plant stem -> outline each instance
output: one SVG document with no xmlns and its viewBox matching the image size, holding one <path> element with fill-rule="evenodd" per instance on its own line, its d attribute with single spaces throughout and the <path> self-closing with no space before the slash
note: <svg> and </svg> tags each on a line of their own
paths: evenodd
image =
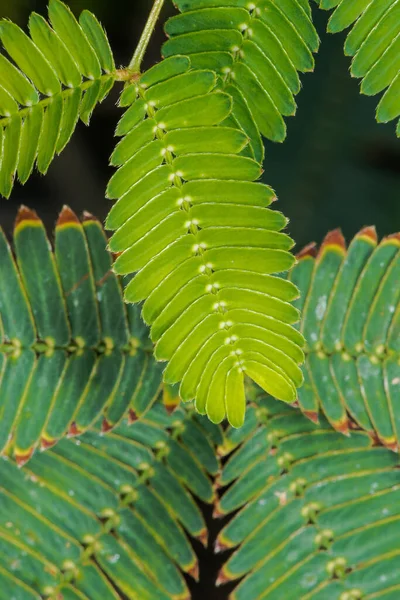
<svg viewBox="0 0 400 600">
<path fill-rule="evenodd" d="M 147 48 L 164 3 L 164 0 L 154 0 L 154 3 L 136 49 L 128 68 L 132 72 L 140 72 L 140 68 Z"/>
</svg>

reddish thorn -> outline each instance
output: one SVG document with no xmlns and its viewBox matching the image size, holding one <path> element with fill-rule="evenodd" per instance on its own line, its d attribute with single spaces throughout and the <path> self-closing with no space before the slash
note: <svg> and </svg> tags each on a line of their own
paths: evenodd
<svg viewBox="0 0 400 600">
<path fill-rule="evenodd" d="M 372 241 L 377 242 L 377 234 L 375 226 L 368 226 L 361 229 L 356 236 L 356 237 L 360 236 L 364 236 L 370 238 Z"/>
<path fill-rule="evenodd" d="M 14 227 L 15 228 L 21 223 L 25 221 L 36 221 L 41 222 L 41 221 L 36 212 L 37 211 L 32 210 L 24 205 L 21 205 L 18 211 L 17 216 L 15 220 Z"/>
<path fill-rule="evenodd" d="M 388 441 L 381 438 L 381 441 L 384 446 L 389 449 L 393 452 L 397 453 L 399 448 L 398 449 L 398 444 L 397 440 Z"/>
<path fill-rule="evenodd" d="M 198 540 L 202 543 L 202 545 L 206 548 L 208 544 L 208 533 L 207 529 L 205 529 L 201 531 L 201 533 L 197 536 L 196 536 Z"/>
<path fill-rule="evenodd" d="M 49 449 L 56 445 L 57 441 L 56 439 L 50 439 L 42 437 L 40 441 L 40 447 L 42 451 L 48 450 Z"/>
<path fill-rule="evenodd" d="M 128 419 L 129 424 L 132 424 L 138 420 L 139 418 L 136 413 L 133 409 L 129 409 L 128 418 Z"/>
<path fill-rule="evenodd" d="M 67 436 L 70 437 L 81 435 L 84 432 L 78 428 L 75 422 L 73 422 L 70 426 Z"/>
<path fill-rule="evenodd" d="M 224 568 L 222 568 L 220 572 L 216 581 L 216 586 L 218 587 L 227 583 L 231 582 L 233 580 L 229 576 L 225 574 Z"/>
<path fill-rule="evenodd" d="M 314 423 L 319 425 L 319 421 L 318 412 L 314 411 L 303 411 L 303 414 L 310 420 Z"/>
<path fill-rule="evenodd" d="M 221 485 L 220 478 L 221 480 L 221 472 L 219 471 L 215 477 L 214 481 L 214 485 L 213 486 L 214 490 L 216 490 L 220 489 Z"/>
<path fill-rule="evenodd" d="M 32 456 L 34 452 L 34 448 L 30 449 L 24 453 L 19 454 L 18 452 L 15 452 L 15 459 L 18 466 L 18 467 L 22 467 L 24 465 L 29 461 Z"/>
<path fill-rule="evenodd" d="M 230 546 L 226 544 L 218 538 L 216 539 L 214 546 L 214 551 L 216 554 L 219 553 L 223 552 L 230 549 Z"/>
<path fill-rule="evenodd" d="M 59 215 L 58 219 L 56 223 L 56 227 L 72 223 L 78 224 L 80 223 L 78 218 L 74 212 L 66 205 L 64 205 Z"/>
<path fill-rule="evenodd" d="M 94 221 L 98 222 L 99 220 L 92 214 L 87 211 L 84 211 L 82 216 L 82 220 L 83 222 L 88 221 Z"/>
<path fill-rule="evenodd" d="M 397 232 L 384 237 L 383 240 L 383 241 L 388 240 L 395 240 L 400 242 L 400 232 Z"/>
<path fill-rule="evenodd" d="M 304 258 L 309 257 L 315 258 L 317 255 L 317 246 L 315 242 L 311 242 L 296 254 L 296 258 L 300 260 Z"/>
<path fill-rule="evenodd" d="M 336 245 L 346 251 L 346 243 L 344 237 L 340 228 L 336 229 L 331 231 L 327 233 L 322 243 L 319 251 L 319 255 L 321 254 L 324 248 L 328 245 Z"/>
<path fill-rule="evenodd" d="M 101 431 L 104 433 L 106 433 L 110 431 L 113 427 L 114 426 L 110 423 L 104 418 L 102 424 Z"/>
<path fill-rule="evenodd" d="M 164 403 L 164 406 L 168 414 L 169 415 L 170 415 L 175 412 L 179 405 L 179 403 Z"/>
<path fill-rule="evenodd" d="M 199 581 L 199 567 L 197 561 L 196 564 L 192 567 L 189 569 L 188 573 L 195 581 Z"/>
<path fill-rule="evenodd" d="M 225 516 L 225 513 L 220 510 L 219 504 L 216 504 L 215 508 L 214 509 L 212 517 L 216 519 L 221 518 Z"/>
<path fill-rule="evenodd" d="M 339 432 L 348 437 L 350 437 L 349 428 L 349 421 L 347 415 L 344 418 L 339 421 L 332 423 L 333 427 Z"/>
<path fill-rule="evenodd" d="M 373 448 L 374 447 L 379 446 L 381 445 L 381 441 L 377 435 L 375 431 L 367 431 L 367 434 L 371 440 Z"/>
</svg>

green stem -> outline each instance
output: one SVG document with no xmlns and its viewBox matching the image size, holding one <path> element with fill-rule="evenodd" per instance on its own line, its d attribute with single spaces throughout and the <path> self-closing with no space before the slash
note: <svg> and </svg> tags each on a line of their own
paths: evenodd
<svg viewBox="0 0 400 600">
<path fill-rule="evenodd" d="M 165 0 L 155 0 L 151 11 L 132 59 L 128 67 L 129 71 L 136 73 L 136 72 L 140 72 L 140 68 L 151 37 L 154 30 Z"/>
</svg>

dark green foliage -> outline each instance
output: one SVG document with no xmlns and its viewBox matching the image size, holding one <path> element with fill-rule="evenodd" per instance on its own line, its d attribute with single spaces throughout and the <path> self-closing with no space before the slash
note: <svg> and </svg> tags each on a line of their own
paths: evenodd
<svg viewBox="0 0 400 600">
<path fill-rule="evenodd" d="M 300 288 L 302 316 L 301 329 L 306 339 L 305 385 L 299 390 L 298 399 L 301 410 L 315 421 L 321 410 L 336 429 L 345 433 L 351 428 L 361 428 L 390 448 L 397 451 L 400 441 L 399 421 L 400 379 L 400 239 L 398 234 L 386 237 L 378 245 L 375 229 L 369 226 L 356 235 L 348 249 L 339 230 L 329 233 L 318 252 L 312 244 L 300 253 L 298 262 L 289 277 Z"/>
<path fill-rule="evenodd" d="M 100 223 L 92 215 L 85 214 L 82 224 L 66 206 L 60 215 L 55 232 L 55 251 L 51 249 L 43 225 L 35 213 L 24 207 L 19 211 L 14 234 L 15 260 L 3 233 L 0 238 L 0 320 L 1 324 L 0 433 L 0 449 L 5 451 L 11 437 L 12 451 L 20 463 L 29 459 L 36 447 L 52 445 L 68 432 L 73 435 L 85 430 L 103 414 L 103 430 L 107 431 L 116 425 L 129 410 L 132 419 L 136 419 L 148 410 L 158 395 L 161 381 L 161 370 L 152 357 L 148 331 L 141 320 L 136 306 L 124 307 L 120 282 L 111 269 L 111 258 L 106 249 L 107 241 Z"/>
<path fill-rule="evenodd" d="M 75 440 L 62 440 L 55 448 L 33 458 L 22 472 L 10 461 L 1 461 L 0 562 L 0 589 L 19 594 L 18 599 L 67 597 L 84 599 L 181 600 L 192 597 L 180 571 L 198 579 L 198 562 L 188 536 L 207 544 L 208 532 L 195 498 L 214 506 L 214 519 L 228 518 L 218 536 L 213 552 L 235 551 L 226 556 L 216 586 L 238 580 L 230 600 L 283 599 L 351 600 L 380 597 L 393 598 L 400 589 L 400 573 L 397 563 L 400 476 L 397 455 L 380 446 L 365 432 L 355 432 L 348 438 L 333 430 L 323 417 L 319 426 L 306 419 L 299 411 L 248 388 L 253 399 L 243 429 L 222 428 L 182 407 L 170 416 L 157 404 L 143 419 L 128 427 L 126 423 L 102 438 L 94 428 Z"/>
</svg>

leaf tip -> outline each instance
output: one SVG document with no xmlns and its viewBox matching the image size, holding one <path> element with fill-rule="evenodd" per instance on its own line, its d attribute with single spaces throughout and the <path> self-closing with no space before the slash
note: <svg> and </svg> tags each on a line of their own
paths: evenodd
<svg viewBox="0 0 400 600">
<path fill-rule="evenodd" d="M 384 237 L 382 241 L 386 241 L 388 240 L 396 242 L 400 242 L 400 232 L 397 232 Z"/>
<path fill-rule="evenodd" d="M 196 581 L 199 581 L 199 575 L 200 577 L 199 570 L 199 566 L 197 561 L 196 559 L 196 563 L 188 570 L 188 574 Z"/>
<path fill-rule="evenodd" d="M 128 422 L 130 425 L 136 422 L 139 418 L 136 412 L 131 408 L 130 407 L 128 414 Z"/>
<path fill-rule="evenodd" d="M 350 437 L 349 426 L 349 420 L 347 416 L 348 415 L 345 415 L 339 420 L 332 423 L 333 426 L 335 430 L 339 432 L 348 437 Z"/>
<path fill-rule="evenodd" d="M 377 234 L 375 226 L 367 226 L 363 228 L 358 232 L 357 237 L 364 237 L 368 238 L 374 242 L 376 243 L 378 238 L 377 239 Z"/>
<path fill-rule="evenodd" d="M 224 584 L 229 583 L 233 580 L 232 579 L 226 572 L 224 568 L 222 568 L 216 580 L 216 586 L 219 587 Z"/>
<path fill-rule="evenodd" d="M 381 441 L 384 446 L 390 450 L 395 453 L 398 453 L 399 449 L 398 443 L 396 439 L 394 438 L 381 438 Z"/>
<path fill-rule="evenodd" d="M 108 421 L 104 418 L 102 422 L 101 428 L 101 432 L 104 433 L 108 433 L 113 427 L 113 425 Z"/>
<path fill-rule="evenodd" d="M 34 452 L 34 448 L 33 447 L 29 449 L 24 451 L 17 449 L 15 449 L 14 454 L 15 460 L 17 464 L 18 467 L 21 468 L 30 460 Z"/>
<path fill-rule="evenodd" d="M 298 260 L 303 259 L 309 257 L 314 258 L 316 257 L 318 252 L 316 242 L 312 242 L 308 244 L 301 250 L 295 255 Z"/>
<path fill-rule="evenodd" d="M 340 228 L 337 228 L 327 233 L 322 243 L 319 251 L 319 255 L 321 255 L 325 249 L 329 246 L 336 246 L 341 250 L 346 251 L 346 242 L 342 232 Z"/>
<path fill-rule="evenodd" d="M 196 537 L 196 539 L 198 539 L 205 549 L 208 545 L 208 531 L 205 527 Z"/>
<path fill-rule="evenodd" d="M 219 537 L 218 537 L 214 545 L 214 551 L 216 554 L 224 552 L 231 549 L 231 547 L 227 544 Z"/>
<path fill-rule="evenodd" d="M 42 436 L 42 437 L 40 441 L 40 449 L 41 451 L 45 451 L 53 447 L 57 442 L 57 440 L 53 438 L 47 437 Z"/>
<path fill-rule="evenodd" d="M 68 430 L 67 437 L 73 437 L 81 435 L 83 432 L 83 430 L 79 429 L 79 428 L 76 423 L 77 422 L 73 422 L 70 426 Z"/>
<path fill-rule="evenodd" d="M 36 212 L 24 205 L 21 205 L 19 209 L 15 220 L 14 227 L 15 229 L 22 224 L 26 223 L 28 221 L 42 223 Z"/>
<path fill-rule="evenodd" d="M 82 221 L 85 222 L 90 221 L 99 222 L 99 219 L 92 214 L 87 211 L 84 211 L 82 217 Z"/>
<path fill-rule="evenodd" d="M 61 227 L 59 226 L 67 225 L 72 223 L 77 224 L 79 224 L 79 220 L 75 213 L 66 205 L 64 205 L 59 215 L 58 219 L 56 223 L 56 227 Z"/>
<path fill-rule="evenodd" d="M 310 420 L 314 423 L 319 425 L 319 421 L 318 412 L 314 411 L 303 411 L 303 414 Z"/>
</svg>

